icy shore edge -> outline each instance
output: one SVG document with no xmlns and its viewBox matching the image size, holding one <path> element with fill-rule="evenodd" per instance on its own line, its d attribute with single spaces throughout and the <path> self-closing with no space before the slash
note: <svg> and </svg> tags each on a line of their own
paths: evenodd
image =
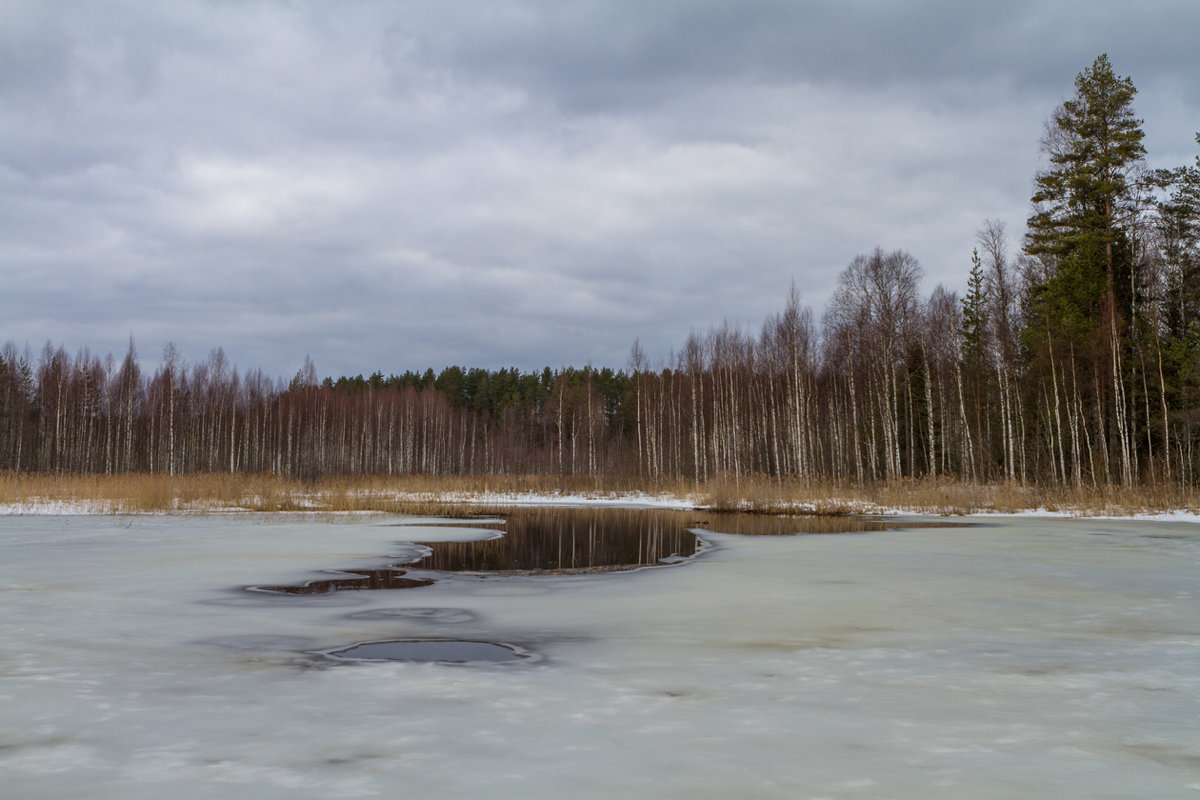
<svg viewBox="0 0 1200 800">
<path fill-rule="evenodd" d="M 453 504 L 525 507 L 595 507 L 700 510 L 706 508 L 696 497 L 668 494 L 650 494 L 639 492 L 607 492 L 599 493 L 446 493 L 435 495 L 424 493 L 390 493 L 385 499 L 405 501 L 434 501 Z M 1089 510 L 1032 508 L 1008 512 L 981 510 L 966 514 L 930 507 L 893 507 L 848 500 L 837 504 L 849 513 L 890 516 L 903 515 L 958 516 L 1001 518 L 1010 517 L 1112 519 L 1200 523 L 1200 513 L 1190 510 L 1172 509 L 1150 512 L 1123 512 L 1117 508 L 1098 513 Z M 100 515 L 118 513 L 107 502 L 100 500 L 69 501 L 34 497 L 15 503 L 0 503 L 0 516 L 25 515 Z M 269 513 L 211 503 L 194 503 L 169 511 L 141 512 L 146 514 Z M 820 510 L 813 504 L 795 503 L 777 509 L 781 512 L 812 513 Z M 310 506 L 311 513 L 354 515 L 374 512 L 334 512 L 323 509 L 314 499 Z"/>
</svg>

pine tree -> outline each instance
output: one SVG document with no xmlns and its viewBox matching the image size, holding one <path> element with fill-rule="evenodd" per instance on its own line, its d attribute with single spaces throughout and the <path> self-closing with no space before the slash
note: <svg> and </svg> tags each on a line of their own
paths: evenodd
<svg viewBox="0 0 1200 800">
<path fill-rule="evenodd" d="M 1136 90 L 1129 78 L 1117 78 L 1106 55 L 1099 56 L 1091 67 L 1076 77 L 1076 98 L 1063 103 L 1054 115 L 1043 147 L 1054 167 L 1036 177 L 1037 190 L 1032 199 L 1040 208 L 1029 220 L 1028 251 L 1033 254 L 1048 253 L 1063 257 L 1083 244 L 1096 243 L 1105 246 L 1107 273 L 1112 277 L 1114 260 L 1113 248 L 1131 196 L 1130 170 L 1144 158 L 1142 120 L 1135 118 L 1131 104 Z"/>
<path fill-rule="evenodd" d="M 1096 435 L 1104 465 L 1110 464 L 1109 445 L 1115 449 L 1122 482 L 1132 484 L 1135 458 L 1132 428 L 1129 418 L 1121 331 L 1132 310 L 1133 254 L 1129 230 L 1136 199 L 1131 175 L 1143 160 L 1141 120 L 1135 117 L 1131 104 L 1136 91 L 1130 79 L 1116 76 L 1106 55 L 1102 55 L 1075 79 L 1076 95 L 1056 110 L 1043 145 L 1053 167 L 1036 177 L 1035 212 L 1028 221 L 1026 252 L 1044 259 L 1051 267 L 1047 283 L 1034 289 L 1043 302 L 1057 307 L 1045 315 L 1074 329 L 1070 342 L 1046 341 L 1049 347 L 1061 346 L 1082 364 L 1070 364 L 1079 421 L 1086 418 L 1077 372 L 1093 378 L 1091 405 L 1095 410 Z M 1108 376 L 1109 391 L 1101 387 L 1101 375 Z"/>
</svg>

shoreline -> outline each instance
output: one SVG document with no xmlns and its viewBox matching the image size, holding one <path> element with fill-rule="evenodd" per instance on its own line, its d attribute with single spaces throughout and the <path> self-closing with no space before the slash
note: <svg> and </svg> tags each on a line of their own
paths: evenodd
<svg viewBox="0 0 1200 800">
<path fill-rule="evenodd" d="M 285 504 L 255 496 L 244 504 L 225 502 L 212 498 L 175 499 L 158 507 L 148 507 L 119 498 L 92 497 L 32 496 L 0 503 L 0 516 L 193 516 L 211 514 L 262 516 L 284 514 L 313 515 L 343 518 L 380 514 L 471 514 L 507 508 L 554 507 L 715 511 L 786 515 L 944 516 L 987 518 L 1028 518 L 1118 520 L 1200 523 L 1200 511 L 1192 508 L 1132 508 L 1109 505 L 1104 507 L 1034 506 L 1023 508 L 964 508 L 921 503 L 889 505 L 856 498 L 824 498 L 818 502 L 794 501 L 759 507 L 750 502 L 712 504 L 707 498 L 667 492 L 653 494 L 640 491 L 552 492 L 483 492 L 449 491 L 444 493 L 395 491 L 366 493 L 358 498 L 362 508 L 331 507 L 317 491 L 290 497 Z"/>
</svg>

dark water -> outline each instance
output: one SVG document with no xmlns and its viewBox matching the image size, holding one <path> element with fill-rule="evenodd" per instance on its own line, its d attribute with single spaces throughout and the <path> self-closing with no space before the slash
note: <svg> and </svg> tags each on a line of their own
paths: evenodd
<svg viewBox="0 0 1200 800">
<path fill-rule="evenodd" d="M 434 639 L 400 639 L 361 643 L 345 648 L 326 652 L 326 656 L 339 660 L 366 661 L 403 661 L 449 663 L 506 663 L 530 659 L 532 655 L 519 652 L 513 647 L 490 642 Z"/>
<path fill-rule="evenodd" d="M 633 568 L 657 564 L 672 557 L 689 558 L 697 552 L 699 541 L 675 514 L 630 509 L 582 509 L 535 508 L 514 510 L 506 515 L 502 537 L 480 542 L 431 543 L 432 554 L 420 562 L 420 568 L 448 572 L 490 572 L 527 573 L 597 571 Z"/>
<path fill-rule="evenodd" d="M 542 507 L 505 510 L 502 520 L 447 520 L 444 524 L 475 528 L 496 526 L 504 535 L 485 541 L 429 543 L 430 554 L 372 569 L 331 570 L 331 576 L 292 585 L 261 585 L 248 588 L 254 591 L 296 595 L 313 595 L 350 590 L 419 588 L 434 583 L 437 573 L 556 574 L 626 570 L 687 560 L 696 554 L 703 543 L 692 530 L 741 535 L 779 535 L 871 532 L 907 526 L 935 527 L 954 523 L 905 523 L 892 520 L 845 516 L 785 516 L 720 512 L 629 509 L 561 508 Z M 410 524 L 400 523 L 396 530 L 401 531 Z M 426 520 L 412 525 L 427 525 Z"/>
</svg>

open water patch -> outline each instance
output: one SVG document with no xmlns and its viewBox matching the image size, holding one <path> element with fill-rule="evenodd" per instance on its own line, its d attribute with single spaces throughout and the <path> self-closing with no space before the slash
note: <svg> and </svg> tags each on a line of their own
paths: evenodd
<svg viewBox="0 0 1200 800">
<path fill-rule="evenodd" d="M 513 510 L 505 516 L 503 536 L 483 541 L 429 543 L 431 553 L 419 562 L 420 568 L 443 572 L 528 574 L 597 572 L 635 569 L 693 557 L 701 547 L 698 537 L 686 528 L 678 515 L 636 509 L 530 508 Z"/>
<path fill-rule="evenodd" d="M 348 647 L 322 651 L 322 655 L 332 660 L 346 662 L 414 662 L 465 665 L 532 663 L 539 659 L 536 654 L 514 645 L 482 641 L 451 639 L 394 639 L 358 643 Z"/>
<path fill-rule="evenodd" d="M 685 561 L 702 550 L 702 541 L 685 527 L 682 516 L 629 509 L 538 509 L 516 509 L 503 520 L 503 528 L 490 532 L 479 527 L 482 523 L 495 524 L 497 520 L 445 520 L 441 528 L 466 527 L 497 535 L 487 539 L 466 541 L 420 540 L 421 527 L 429 528 L 426 518 L 411 527 L 416 535 L 413 542 L 396 542 L 404 558 L 375 568 L 349 568 L 323 571 L 327 576 L 290 584 L 266 584 L 243 587 L 248 591 L 272 595 L 314 596 L 361 590 L 412 589 L 432 585 L 440 574 L 455 573 L 517 575 L 564 574 L 631 570 L 649 566 L 661 566 Z"/>
<path fill-rule="evenodd" d="M 500 521 L 493 516 L 470 519 L 441 519 L 437 526 L 444 530 L 462 526 L 491 537 L 466 541 L 446 541 L 431 534 L 432 518 L 415 518 L 394 524 L 398 529 L 411 528 L 414 540 L 396 543 L 402 558 L 375 568 L 352 568 L 324 571 L 327 576 L 290 584 L 253 585 L 243 588 L 261 594 L 303 596 L 331 595 L 358 590 L 414 589 L 429 586 L 445 574 L 492 575 L 555 575 L 621 571 L 684 563 L 700 554 L 707 545 L 697 532 L 709 532 L 749 536 L 862 533 L 909 527 L 940 527 L 964 525 L 937 521 L 911 521 L 843 515 L 792 515 L 638 509 L 537 507 L 510 509 Z M 421 534 L 431 537 L 422 542 Z"/>
</svg>

